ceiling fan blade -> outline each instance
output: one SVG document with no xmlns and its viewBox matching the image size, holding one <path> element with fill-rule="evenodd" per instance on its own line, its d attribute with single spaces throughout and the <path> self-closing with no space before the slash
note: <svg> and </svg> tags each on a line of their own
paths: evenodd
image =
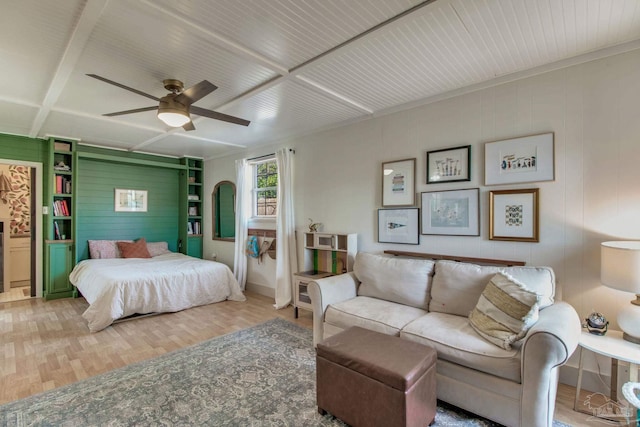
<svg viewBox="0 0 640 427">
<path fill-rule="evenodd" d="M 210 110 L 209 110 L 194 106 L 190 106 L 190 113 L 210 118 L 240 125 L 244 126 L 248 126 L 250 123 L 250 121 L 232 116 Z"/>
<path fill-rule="evenodd" d="M 196 129 L 191 120 L 181 127 L 186 131 L 192 131 Z"/>
<path fill-rule="evenodd" d="M 107 117 L 117 116 L 136 113 L 150 111 L 159 109 L 158 108 L 158 106 L 155 106 L 151 107 L 146 107 L 135 109 L 105 114 L 102 115 L 105 116 L 109 116 Z"/>
<path fill-rule="evenodd" d="M 138 90 L 121 84 L 105 78 L 94 74 L 85 74 L 88 76 L 102 81 L 107 83 L 121 88 L 132 92 L 159 102 L 160 99 L 152 95 L 143 92 Z"/>
<path fill-rule="evenodd" d="M 175 97 L 175 100 L 185 105 L 190 105 L 195 102 L 217 89 L 217 86 L 213 84 L 206 80 L 204 80 L 199 83 L 188 88 L 183 91 Z"/>
</svg>

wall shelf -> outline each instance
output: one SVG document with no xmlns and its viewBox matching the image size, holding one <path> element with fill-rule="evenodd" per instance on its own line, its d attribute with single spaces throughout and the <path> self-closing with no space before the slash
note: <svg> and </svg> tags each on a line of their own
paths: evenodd
<svg viewBox="0 0 640 427">
<path fill-rule="evenodd" d="M 312 310 L 311 302 L 307 291 L 308 283 L 317 279 L 352 271 L 357 249 L 357 234 L 351 233 L 305 232 L 302 235 L 302 243 L 304 250 L 301 271 L 293 275 L 294 287 L 294 309 L 295 317 L 298 318 L 298 308 Z"/>
</svg>

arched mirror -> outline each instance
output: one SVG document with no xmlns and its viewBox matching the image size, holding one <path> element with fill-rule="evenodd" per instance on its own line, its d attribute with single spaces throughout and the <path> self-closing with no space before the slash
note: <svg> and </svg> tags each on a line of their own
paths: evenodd
<svg viewBox="0 0 640 427">
<path fill-rule="evenodd" d="M 212 195 L 213 216 L 213 240 L 235 241 L 235 202 L 236 188 L 234 183 L 229 181 L 222 181 L 215 185 Z"/>
</svg>

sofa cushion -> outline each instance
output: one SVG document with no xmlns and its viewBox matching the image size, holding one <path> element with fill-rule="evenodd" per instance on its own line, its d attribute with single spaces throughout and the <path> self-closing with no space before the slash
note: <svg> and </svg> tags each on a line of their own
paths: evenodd
<svg viewBox="0 0 640 427">
<path fill-rule="evenodd" d="M 529 289 L 537 293 L 540 297 L 539 305 L 540 309 L 553 304 L 555 291 L 555 277 L 552 269 L 547 267 L 507 267 L 483 266 L 467 263 L 439 260 L 435 266 L 435 272 L 431 289 L 431 298 L 429 306 L 429 312 L 439 312 L 458 315 L 466 318 L 476 305 L 487 284 L 496 273 L 503 272 L 522 283 Z"/>
<path fill-rule="evenodd" d="M 354 326 L 358 326 L 371 330 L 391 335 L 398 335 L 400 330 L 410 322 L 428 313 L 424 310 L 375 298 L 360 296 L 354 298 L 334 304 L 330 305 L 325 312 L 325 322 L 331 325 L 344 329 Z"/>
<path fill-rule="evenodd" d="M 444 360 L 516 382 L 521 382 L 521 342 L 514 344 L 511 350 L 502 349 L 484 339 L 474 331 L 466 317 L 442 313 L 430 313 L 413 321 L 404 327 L 399 335 L 403 338 L 421 343 L 435 349 L 439 359 Z"/>
<path fill-rule="evenodd" d="M 514 279 L 499 272 L 490 280 L 469 317 L 470 324 L 475 331 L 484 338 L 496 345 L 509 351 L 513 343 L 523 338 L 528 330 L 538 319 L 538 295 L 534 292 L 528 290 L 525 286 Z"/>
<path fill-rule="evenodd" d="M 361 252 L 356 255 L 354 266 L 354 273 L 361 283 L 358 289 L 358 295 L 377 298 L 426 310 L 429 306 L 429 299 L 431 282 L 434 266 L 434 262 L 430 260 L 416 259 L 406 259 Z"/>
</svg>

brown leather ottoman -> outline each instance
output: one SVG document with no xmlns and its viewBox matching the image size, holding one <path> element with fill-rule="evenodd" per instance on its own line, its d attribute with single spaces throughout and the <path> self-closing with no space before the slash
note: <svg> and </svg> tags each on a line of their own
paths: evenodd
<svg viewBox="0 0 640 427">
<path fill-rule="evenodd" d="M 327 339 L 317 345 L 317 399 L 318 411 L 323 415 L 327 412 L 353 426 L 381 426 L 388 427 L 399 426 L 424 427 L 434 422 L 436 411 L 436 351 L 421 344 L 357 327 L 352 327 Z"/>
</svg>

